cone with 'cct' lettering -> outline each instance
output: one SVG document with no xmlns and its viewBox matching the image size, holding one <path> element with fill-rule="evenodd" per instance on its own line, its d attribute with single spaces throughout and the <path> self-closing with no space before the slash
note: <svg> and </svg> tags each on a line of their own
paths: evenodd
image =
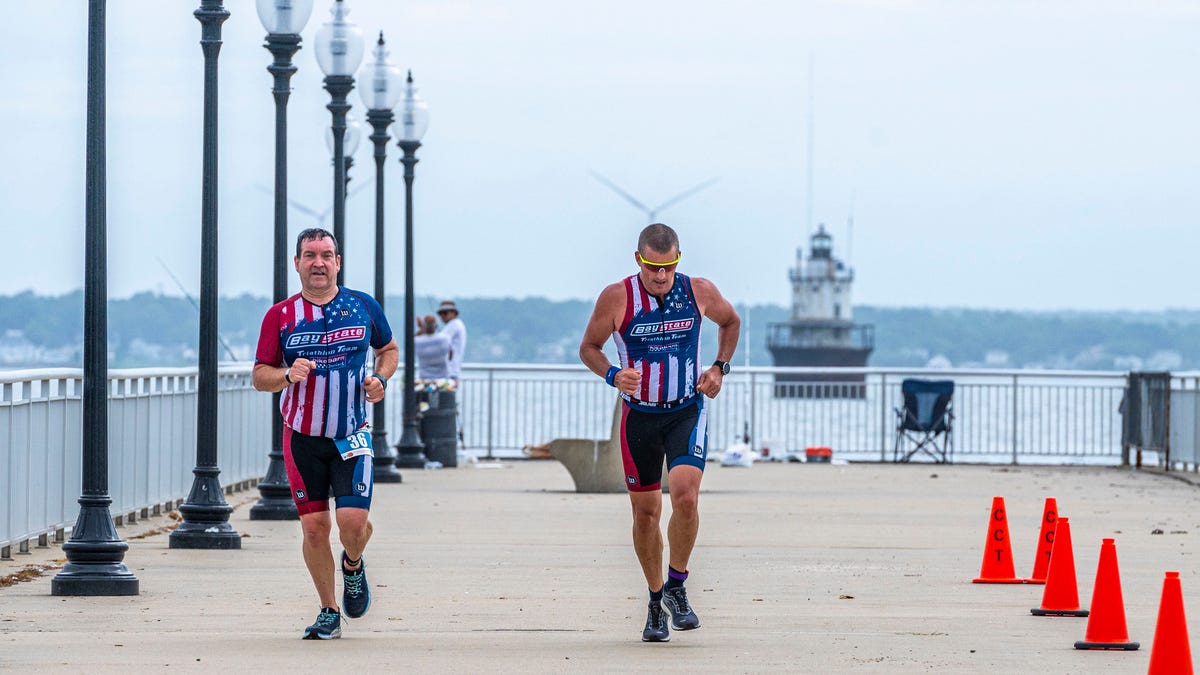
<svg viewBox="0 0 1200 675">
<path fill-rule="evenodd" d="M 1165 575 L 1149 666 L 1149 675 L 1193 675 L 1193 668 L 1183 603 L 1179 572 L 1167 571 Z"/>
<path fill-rule="evenodd" d="M 1023 583 L 1023 579 L 1016 577 L 1014 566 L 1004 501 L 1003 497 L 997 495 L 993 500 L 985 544 L 980 576 L 972 580 L 976 583 Z"/>
<path fill-rule="evenodd" d="M 1069 521 L 1067 517 L 1058 518 L 1053 538 L 1053 549 L 1046 575 L 1044 592 L 1041 607 L 1029 610 L 1034 616 L 1063 616 L 1086 617 L 1090 611 L 1080 609 Z"/>
<path fill-rule="evenodd" d="M 1104 538 L 1102 544 L 1090 608 L 1090 614 L 1084 640 L 1075 642 L 1074 647 L 1078 649 L 1103 650 L 1137 650 L 1141 644 L 1129 640 L 1126 622 L 1114 538 Z"/>
<path fill-rule="evenodd" d="M 1046 583 L 1048 569 L 1055 538 L 1056 525 L 1058 518 L 1058 511 L 1055 497 L 1047 497 L 1045 501 L 1044 510 L 1036 550 L 1035 562 L 1031 576 L 1023 580 L 1027 583 L 1036 584 L 1042 584 Z"/>
</svg>

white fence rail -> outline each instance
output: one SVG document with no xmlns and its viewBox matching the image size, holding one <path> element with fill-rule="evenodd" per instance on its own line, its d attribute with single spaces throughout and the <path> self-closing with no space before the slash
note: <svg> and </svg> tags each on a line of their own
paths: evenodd
<svg viewBox="0 0 1200 675">
<path fill-rule="evenodd" d="M 1121 462 L 1121 418 L 1119 407 L 1125 384 L 1125 373 L 1083 371 L 842 369 L 837 372 L 863 375 L 862 383 L 831 383 L 820 378 L 831 373 L 821 369 L 752 367 L 737 369 L 725 378 L 722 393 L 708 403 L 710 451 L 719 450 L 748 434 L 755 448 L 767 443 L 796 452 L 814 446 L 831 447 L 839 458 L 890 461 L 894 447 L 896 416 L 894 409 L 902 406 L 900 383 L 907 377 L 954 380 L 954 460 L 982 462 L 1117 463 Z M 602 438 L 608 436 L 615 391 L 581 366 L 469 365 L 464 371 L 460 403 L 465 447 L 476 453 L 510 455 L 525 447 L 561 437 Z M 830 390 L 849 395 L 805 398 L 778 396 L 781 391 Z M 781 386 L 774 381 L 777 373 L 800 379 Z"/>
<path fill-rule="evenodd" d="M 891 460 L 901 381 L 907 377 L 955 380 L 954 461 L 1021 463 L 1121 463 L 1121 403 L 1125 374 L 1089 372 L 843 369 L 864 376 L 861 384 L 835 385 L 814 381 L 814 386 L 842 386 L 855 391 L 853 397 L 791 398 L 777 396 L 776 374 L 797 378 L 830 374 L 816 369 L 740 368 L 726 377 L 723 392 L 709 403 L 709 445 L 714 453 L 748 433 L 754 446 L 799 451 L 812 446 L 832 447 L 836 458 L 879 461 Z M 75 368 L 0 373 L 0 546 L 4 553 L 63 534 L 75 521 L 81 484 L 82 371 Z M 191 487 L 196 445 L 196 372 L 195 368 L 112 371 L 109 375 L 109 488 L 114 516 L 125 517 L 183 499 Z M 561 437 L 604 438 L 609 434 L 615 391 L 582 367 L 514 364 L 468 364 L 458 396 L 464 449 L 476 455 L 519 456 L 522 448 Z M 271 439 L 271 396 L 252 390 L 249 363 L 220 368 L 218 461 L 223 486 L 258 479 L 266 470 Z M 393 387 L 385 426 L 393 444 L 400 436 L 402 399 Z M 1200 409 L 1200 396 L 1192 402 L 1192 426 L 1177 421 L 1171 434 L 1200 440 L 1194 420 Z"/>
<path fill-rule="evenodd" d="M 44 546 L 50 536 L 60 540 L 75 521 L 81 489 L 82 425 L 82 370 L 73 369 L 48 370 L 0 373 L 0 497 L 0 553 L 9 554 L 12 546 L 25 551 L 33 540 Z M 196 455 L 197 370 L 193 368 L 112 371 L 109 375 L 108 427 L 109 489 L 114 517 L 126 518 L 182 500 L 191 487 Z M 271 397 L 252 391 L 248 366 L 221 368 L 218 386 L 218 450 L 222 484 L 228 486 L 256 479 L 265 472 L 270 441 Z"/>
</svg>

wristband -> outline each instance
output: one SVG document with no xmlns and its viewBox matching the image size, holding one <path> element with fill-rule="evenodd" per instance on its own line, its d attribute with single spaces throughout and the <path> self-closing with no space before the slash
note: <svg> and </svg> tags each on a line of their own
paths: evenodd
<svg viewBox="0 0 1200 675">
<path fill-rule="evenodd" d="M 605 376 L 605 380 L 608 385 L 615 387 L 615 377 L 620 371 L 619 367 L 614 366 L 610 366 Z"/>
<path fill-rule="evenodd" d="M 292 382 L 290 378 L 290 367 L 286 369 L 285 368 L 284 378 L 288 385 L 292 384 Z"/>
<path fill-rule="evenodd" d="M 372 376 L 376 377 L 379 381 L 385 390 L 387 386 L 387 379 L 383 377 L 383 376 L 376 372 L 372 372 Z"/>
</svg>

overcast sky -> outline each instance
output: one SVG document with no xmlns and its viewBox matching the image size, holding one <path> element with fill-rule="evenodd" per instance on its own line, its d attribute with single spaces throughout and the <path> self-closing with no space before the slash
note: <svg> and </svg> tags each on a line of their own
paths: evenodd
<svg viewBox="0 0 1200 675">
<path fill-rule="evenodd" d="M 1200 305 L 1200 17 L 1200 2 L 832 0 L 827 2 L 668 0 L 352 0 L 351 16 L 371 42 L 382 28 L 396 64 L 411 69 L 432 114 L 415 183 L 416 291 L 437 296 L 594 298 L 603 285 L 633 271 L 632 252 L 645 216 L 588 174 L 598 171 L 652 207 L 713 176 L 718 182 L 658 214 L 681 233 L 684 272 L 713 279 L 734 302 L 789 303 L 788 269 L 811 233 L 807 192 L 809 62 L 814 62 L 814 221 L 827 223 L 838 253 L 856 268 L 856 304 L 1033 309 L 1150 309 Z M 160 258 L 195 296 L 199 283 L 203 59 L 193 1 L 115 0 L 108 3 L 108 266 L 111 298 L 148 290 L 179 294 Z M 83 286 L 87 2 L 79 0 L 7 3 L 0 27 L 0 128 L 4 129 L 0 217 L 9 246 L 1 291 L 65 292 Z M 273 147 L 273 102 L 262 28 L 250 0 L 229 0 L 220 61 L 219 293 L 271 294 Z M 332 2 L 317 0 L 302 42 L 289 110 L 291 195 L 319 212 L 332 201 L 332 171 L 323 136 L 330 119 L 312 46 Z M 373 289 L 374 201 L 370 186 L 349 200 L 345 254 L 348 286 Z M 388 293 L 403 290 L 403 181 L 395 145 L 387 161 Z M 370 143 L 363 139 L 350 188 L 375 181 Z M 289 237 L 314 221 L 293 209 Z M 357 90 L 352 115 L 363 112 Z"/>
</svg>

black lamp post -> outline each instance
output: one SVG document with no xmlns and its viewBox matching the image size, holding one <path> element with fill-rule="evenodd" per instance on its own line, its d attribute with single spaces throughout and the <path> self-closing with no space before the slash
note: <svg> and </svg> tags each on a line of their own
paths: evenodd
<svg viewBox="0 0 1200 675">
<path fill-rule="evenodd" d="M 257 0 L 258 15 L 267 32 L 265 48 L 273 55 L 274 61 L 267 69 L 274 78 L 275 122 L 275 155 L 273 297 L 276 303 L 288 298 L 287 183 L 287 105 L 290 95 L 290 79 L 297 69 L 291 59 L 300 48 L 300 33 L 311 14 L 312 0 Z M 260 499 L 250 510 L 250 520 L 294 520 L 299 517 L 290 493 L 290 488 L 283 460 L 282 442 L 283 422 L 281 414 L 272 414 L 272 443 L 267 471 L 259 485 Z M 272 396 L 272 411 L 279 410 L 280 392 Z"/>
<path fill-rule="evenodd" d="M 197 441 L 197 464 L 193 471 L 194 479 L 188 498 L 180 507 L 184 520 L 169 536 L 169 548 L 208 549 L 240 549 L 241 538 L 228 521 L 232 509 L 225 500 L 218 477 L 220 473 L 217 462 L 218 402 L 218 358 L 217 228 L 217 81 L 217 62 L 221 44 L 221 24 L 231 15 L 223 6 L 223 0 L 201 0 L 201 6 L 193 13 L 203 26 L 201 44 L 205 58 L 204 85 L 201 260 Z"/>
<path fill-rule="evenodd" d="M 85 322 L 83 400 L 82 490 L 78 501 L 80 509 L 70 540 L 61 546 L 68 561 L 62 571 L 52 579 L 51 590 L 53 596 L 122 596 L 139 594 L 139 581 L 125 566 L 122 559 L 129 546 L 117 536 L 110 510 L 111 499 L 108 493 L 108 477 L 106 287 L 106 231 L 105 0 L 90 0 L 88 19 L 88 57 L 86 149 Z"/>
<path fill-rule="evenodd" d="M 401 94 L 401 74 L 398 68 L 390 62 L 381 30 L 374 54 L 374 61 L 365 68 L 367 75 L 359 80 L 369 78 L 367 84 L 359 89 L 373 132 L 370 138 L 374 145 L 374 155 L 376 170 L 375 241 L 375 280 L 374 295 L 382 308 L 385 302 L 385 287 L 384 283 L 385 255 L 384 196 L 385 192 L 384 173 L 387 143 L 390 139 L 387 129 L 394 119 L 393 110 Z M 372 415 L 372 444 L 376 451 L 373 477 L 376 482 L 402 483 L 402 475 L 394 466 L 396 453 L 388 444 L 386 428 L 386 405 L 382 400 L 373 404 Z M 412 331 L 410 323 L 406 330 L 406 335 L 411 335 Z"/>
<path fill-rule="evenodd" d="M 402 435 L 397 445 L 398 453 L 396 465 L 405 468 L 422 468 L 426 461 L 417 427 L 416 399 L 414 389 L 414 338 L 412 328 L 415 322 L 414 300 L 412 190 L 417 149 L 421 146 L 420 140 L 427 128 L 429 119 L 427 106 L 416 92 L 409 70 L 403 99 L 400 125 L 396 129 L 397 144 L 403 151 L 402 162 L 405 168 L 404 178 L 405 186 L 405 328 L 404 417 Z"/>
<path fill-rule="evenodd" d="M 345 221 L 346 173 L 343 144 L 346 130 L 346 115 L 351 106 L 347 101 L 348 94 L 354 87 L 353 74 L 362 60 L 363 40 L 360 30 L 345 19 L 349 12 L 343 0 L 336 0 L 331 10 L 332 20 L 325 23 L 317 33 L 315 51 L 319 66 L 326 76 L 324 80 L 325 88 L 331 95 L 331 102 L 327 106 L 333 116 L 331 128 L 334 160 L 334 197 L 333 201 L 334 235 L 337 240 L 342 262 L 337 281 L 338 285 L 344 285 L 346 254 Z"/>
</svg>

